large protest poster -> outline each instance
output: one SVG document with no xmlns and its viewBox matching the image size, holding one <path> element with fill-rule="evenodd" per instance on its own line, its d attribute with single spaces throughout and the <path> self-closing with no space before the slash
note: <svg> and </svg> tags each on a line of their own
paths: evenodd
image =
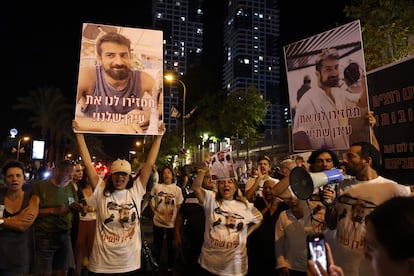
<svg viewBox="0 0 414 276">
<path fill-rule="evenodd" d="M 382 162 L 381 175 L 394 180 L 402 184 L 414 185 L 414 80 L 413 76 L 414 68 L 414 56 L 405 60 L 388 65 L 369 72 L 367 76 L 369 87 L 370 102 L 376 118 L 375 134 L 379 143 L 382 156 Z"/>
<path fill-rule="evenodd" d="M 222 180 L 236 177 L 235 162 L 234 164 L 231 152 L 231 146 L 228 146 L 222 150 L 218 151 L 213 157 L 210 164 L 210 173 L 212 177 L 213 180 Z"/>
<path fill-rule="evenodd" d="M 81 133 L 122 134 L 149 135 L 156 135 L 161 134 L 159 127 L 163 119 L 163 31 L 100 24 L 84 23 L 82 29 L 79 69 L 76 98 L 75 121 L 74 131 Z"/>
<path fill-rule="evenodd" d="M 346 150 L 354 141 L 371 141 L 370 129 L 366 116 L 369 109 L 365 68 L 360 22 L 357 20 L 352 22 L 288 45 L 284 46 L 284 50 L 292 123 L 292 150 L 296 152 L 313 150 L 321 148 L 328 148 L 334 150 Z"/>
</svg>

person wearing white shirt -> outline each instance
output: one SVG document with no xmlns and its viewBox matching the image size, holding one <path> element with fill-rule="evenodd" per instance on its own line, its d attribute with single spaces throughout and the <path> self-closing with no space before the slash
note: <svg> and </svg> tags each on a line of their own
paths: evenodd
<svg viewBox="0 0 414 276">
<path fill-rule="evenodd" d="M 246 184 L 245 191 L 245 195 L 247 199 L 251 202 L 253 202 L 256 196 L 257 197 L 261 197 L 264 195 L 262 194 L 264 182 L 269 179 L 272 179 L 277 184 L 279 181 L 279 179 L 274 178 L 269 175 L 269 174 L 271 170 L 271 160 L 268 156 L 264 155 L 265 156 L 260 156 L 258 159 L 257 169 L 258 175 L 256 178 L 249 178 Z"/>
</svg>

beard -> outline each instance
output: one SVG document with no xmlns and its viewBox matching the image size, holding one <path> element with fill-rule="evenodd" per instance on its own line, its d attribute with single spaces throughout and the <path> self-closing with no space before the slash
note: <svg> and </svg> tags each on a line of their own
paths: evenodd
<svg viewBox="0 0 414 276">
<path fill-rule="evenodd" d="M 323 85 L 327 87 L 338 87 L 339 85 L 339 80 L 338 76 L 329 76 L 325 81 L 321 80 L 322 85 Z"/>
<path fill-rule="evenodd" d="M 356 176 L 365 168 L 362 167 L 364 166 L 360 164 L 358 165 L 352 167 L 352 168 L 348 166 L 346 169 L 346 173 L 347 175 Z"/>
<path fill-rule="evenodd" d="M 112 66 L 114 67 L 104 68 L 105 73 L 113 79 L 116 80 L 125 80 L 128 78 L 129 74 L 129 68 L 125 66 Z"/>
</svg>

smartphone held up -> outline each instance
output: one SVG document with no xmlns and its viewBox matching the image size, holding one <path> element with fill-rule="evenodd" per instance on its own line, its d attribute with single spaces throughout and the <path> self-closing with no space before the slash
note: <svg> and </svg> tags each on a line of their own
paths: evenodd
<svg viewBox="0 0 414 276">
<path fill-rule="evenodd" d="M 318 271 L 319 275 L 322 275 L 317 266 L 316 261 L 318 261 L 327 272 L 328 266 L 328 261 L 325 244 L 325 238 L 323 233 L 314 233 L 312 234 L 307 235 L 307 241 L 308 259 L 312 260 L 314 264 L 316 271 Z"/>
</svg>

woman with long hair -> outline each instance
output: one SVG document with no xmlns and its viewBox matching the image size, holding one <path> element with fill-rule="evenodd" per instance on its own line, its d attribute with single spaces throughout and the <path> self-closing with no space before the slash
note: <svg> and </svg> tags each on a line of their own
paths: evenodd
<svg viewBox="0 0 414 276">
<path fill-rule="evenodd" d="M 139 177 L 134 180 L 132 176 L 131 164 L 128 161 L 120 159 L 114 161 L 111 165 L 111 174 L 107 179 L 103 180 L 99 177 L 93 165 L 84 137 L 83 133 L 77 133 L 76 135 L 79 148 L 85 167 L 88 176 L 94 189 L 93 196 L 96 201 L 96 230 L 91 254 L 89 260 L 88 271 L 88 275 L 114 274 L 121 275 L 119 274 L 129 275 L 138 271 L 141 267 L 141 235 L 140 218 L 141 202 L 146 190 L 146 186 L 154 164 L 157 158 L 161 142 L 162 135 L 158 135 L 154 140 L 146 161 L 140 173 Z M 162 124 L 163 134 L 166 128 Z"/>
</svg>

